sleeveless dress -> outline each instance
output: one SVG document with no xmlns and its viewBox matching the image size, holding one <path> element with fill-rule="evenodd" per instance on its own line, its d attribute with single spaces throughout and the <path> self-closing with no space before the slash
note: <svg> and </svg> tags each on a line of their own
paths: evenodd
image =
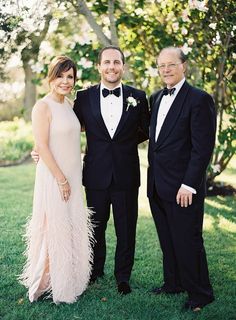
<svg viewBox="0 0 236 320">
<path fill-rule="evenodd" d="M 29 289 L 29 299 L 31 302 L 36 301 L 43 293 L 53 298 L 54 303 L 64 302 L 67 303 L 73 303 L 81 295 L 88 285 L 91 271 L 92 255 L 92 225 L 90 220 L 91 212 L 85 207 L 83 198 L 82 185 L 82 177 L 80 143 L 80 124 L 67 98 L 63 103 L 57 103 L 48 96 L 42 99 L 48 106 L 51 112 L 52 118 L 50 126 L 49 139 L 49 143 L 50 149 L 58 165 L 69 182 L 71 189 L 71 194 L 68 202 L 62 201 L 57 182 L 41 158 L 37 165 L 36 172 L 33 205 L 33 213 L 27 227 L 26 237 L 27 247 L 25 254 L 27 257 L 27 261 L 20 279 L 23 284 Z"/>
</svg>

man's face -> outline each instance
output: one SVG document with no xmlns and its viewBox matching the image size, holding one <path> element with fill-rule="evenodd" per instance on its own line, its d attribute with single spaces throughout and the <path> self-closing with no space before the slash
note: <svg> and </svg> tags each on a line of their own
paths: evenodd
<svg viewBox="0 0 236 320">
<path fill-rule="evenodd" d="M 160 55 L 157 60 L 159 73 L 163 82 L 167 85 L 168 89 L 174 86 L 184 78 L 184 73 L 186 69 L 186 64 L 181 62 L 178 52 L 178 51 L 173 50 L 169 49 L 171 50 L 164 50 Z"/>
<path fill-rule="evenodd" d="M 111 89 L 117 86 L 120 82 L 122 78 L 124 71 L 124 65 L 122 61 L 122 57 L 120 52 L 118 50 L 112 49 L 108 49 L 104 51 L 103 51 L 100 64 L 98 66 L 98 70 L 101 76 L 101 79 L 104 85 Z"/>
</svg>

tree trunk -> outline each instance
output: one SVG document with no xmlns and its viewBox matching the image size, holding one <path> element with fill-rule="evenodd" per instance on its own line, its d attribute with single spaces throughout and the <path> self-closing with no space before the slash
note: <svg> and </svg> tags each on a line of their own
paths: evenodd
<svg viewBox="0 0 236 320">
<path fill-rule="evenodd" d="M 23 63 L 23 65 L 25 76 L 25 85 L 24 104 L 24 117 L 26 121 L 29 121 L 31 118 L 31 111 L 36 101 L 36 86 L 33 82 L 33 78 L 34 79 L 36 75 L 35 74 L 32 70 L 30 65 L 27 63 Z"/>
<path fill-rule="evenodd" d="M 36 77 L 36 73 L 32 71 L 30 61 L 34 63 L 38 61 L 38 57 L 40 48 L 40 45 L 45 38 L 47 34 L 50 22 L 52 18 L 51 12 L 45 16 L 44 27 L 42 31 L 41 30 L 39 34 L 35 33 L 30 34 L 28 38 L 29 42 L 27 46 L 21 51 L 21 59 L 23 63 L 23 67 L 25 74 L 25 84 L 24 107 L 24 117 L 27 122 L 31 119 L 31 111 L 36 101 L 36 85 L 33 81 Z"/>
</svg>

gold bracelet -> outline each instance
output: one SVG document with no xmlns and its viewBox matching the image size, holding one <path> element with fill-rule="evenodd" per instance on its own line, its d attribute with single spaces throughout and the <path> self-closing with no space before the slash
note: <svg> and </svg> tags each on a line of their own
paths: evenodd
<svg viewBox="0 0 236 320">
<path fill-rule="evenodd" d="M 63 186 L 67 184 L 68 182 L 68 180 L 66 179 L 62 182 L 58 182 L 57 180 L 57 182 L 59 186 Z"/>
</svg>

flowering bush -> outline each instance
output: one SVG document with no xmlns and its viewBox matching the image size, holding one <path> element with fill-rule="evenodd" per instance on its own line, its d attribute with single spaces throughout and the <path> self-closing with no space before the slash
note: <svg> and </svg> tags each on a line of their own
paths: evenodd
<svg viewBox="0 0 236 320">
<path fill-rule="evenodd" d="M 23 119 L 16 118 L 12 121 L 4 121 L 0 122 L 0 165 L 5 165 L 17 163 L 25 159 L 30 153 L 33 147 L 33 139 L 31 125 L 30 123 L 26 123 Z"/>
</svg>

